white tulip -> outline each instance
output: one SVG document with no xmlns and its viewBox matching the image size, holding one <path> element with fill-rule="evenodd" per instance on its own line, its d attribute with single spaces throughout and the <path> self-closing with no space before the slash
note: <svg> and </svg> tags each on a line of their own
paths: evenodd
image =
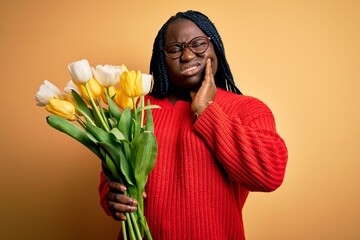
<svg viewBox="0 0 360 240">
<path fill-rule="evenodd" d="M 61 94 L 61 93 L 60 89 L 53 84 L 47 80 L 45 80 L 43 84 L 40 86 L 39 90 L 36 94 L 35 98 L 38 106 L 44 106 L 48 104 L 50 99 L 53 98 L 59 98 Z"/>
<path fill-rule="evenodd" d="M 107 65 L 97 65 L 95 69 L 93 68 L 92 67 L 92 71 L 96 80 L 97 80 L 100 85 L 107 88 L 111 86 L 115 86 L 119 81 L 120 76 L 123 71 L 121 67 L 117 66 Z"/>
<path fill-rule="evenodd" d="M 92 77 L 92 73 L 88 60 L 84 59 L 82 59 L 82 60 L 71 63 L 68 66 L 69 71 L 73 79 L 72 80 L 77 84 L 86 84 Z"/>
<path fill-rule="evenodd" d="M 147 74 L 143 74 L 142 72 L 142 91 L 141 95 L 143 95 L 143 96 L 148 94 L 151 88 L 152 84 L 152 75 Z"/>
<path fill-rule="evenodd" d="M 69 94 L 72 95 L 72 90 L 75 90 L 80 96 L 80 91 L 79 89 L 71 79 L 67 84 L 62 93 L 63 98 L 64 97 Z"/>
</svg>

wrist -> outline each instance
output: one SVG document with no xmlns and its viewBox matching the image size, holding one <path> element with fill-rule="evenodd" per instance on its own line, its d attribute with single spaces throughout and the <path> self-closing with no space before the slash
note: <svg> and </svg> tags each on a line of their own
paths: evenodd
<svg viewBox="0 0 360 240">
<path fill-rule="evenodd" d="M 195 107 L 193 111 L 193 115 L 195 119 L 198 119 L 205 109 L 210 105 L 211 105 L 213 101 L 208 101 L 208 102 L 201 104 L 200 104 L 196 106 Z"/>
</svg>

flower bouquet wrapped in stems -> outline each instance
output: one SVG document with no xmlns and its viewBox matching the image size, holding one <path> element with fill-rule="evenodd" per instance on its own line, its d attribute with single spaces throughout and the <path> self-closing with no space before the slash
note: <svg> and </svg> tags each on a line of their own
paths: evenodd
<svg viewBox="0 0 360 240">
<path fill-rule="evenodd" d="M 149 100 L 145 106 L 144 97 L 150 91 L 152 76 L 147 74 L 143 74 L 139 71 L 130 71 L 124 66 L 99 65 L 94 68 L 90 66 L 88 60 L 81 60 L 67 65 L 73 80 L 68 83 L 63 92 L 49 81 L 45 80 L 36 95 L 37 105 L 44 106 L 47 111 L 53 114 L 47 117 L 47 123 L 52 127 L 72 137 L 88 148 L 100 158 L 103 171 L 108 180 L 122 183 L 128 189 L 123 193 L 138 200 L 137 212 L 125 213 L 126 221 L 122 221 L 122 231 L 124 239 L 143 239 L 145 235 L 147 239 L 152 239 L 144 214 L 143 194 L 148 176 L 155 164 L 157 153 L 157 144 L 155 136 L 151 109 L 160 107 L 150 104 Z"/>
</svg>

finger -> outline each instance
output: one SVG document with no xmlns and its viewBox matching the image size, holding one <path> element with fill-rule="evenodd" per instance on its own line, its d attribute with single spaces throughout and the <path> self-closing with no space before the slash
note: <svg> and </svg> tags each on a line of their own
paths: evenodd
<svg viewBox="0 0 360 240">
<path fill-rule="evenodd" d="M 107 195 L 107 200 L 110 201 L 124 204 L 126 205 L 137 206 L 138 203 L 136 199 L 129 197 L 123 194 L 113 193 L 114 192 L 109 192 Z"/>
<path fill-rule="evenodd" d="M 109 210 L 113 213 L 115 214 L 116 212 L 121 213 L 129 212 L 133 212 L 137 210 L 137 207 L 123 204 L 111 201 L 109 201 L 108 204 Z"/>
<path fill-rule="evenodd" d="M 211 80 L 212 76 L 212 72 L 211 59 L 209 59 L 211 58 L 207 59 L 206 63 L 205 76 L 204 80 L 206 81 L 207 79 L 208 81 Z"/>
<path fill-rule="evenodd" d="M 109 183 L 109 187 L 112 191 L 117 192 L 125 192 L 127 189 L 124 185 L 117 182 L 112 181 Z"/>
<path fill-rule="evenodd" d="M 116 212 L 113 214 L 113 218 L 118 221 L 126 221 L 126 216 L 122 213 Z"/>
<path fill-rule="evenodd" d="M 145 191 L 144 191 L 142 195 L 142 196 L 144 199 L 147 198 L 147 195 Z"/>
</svg>

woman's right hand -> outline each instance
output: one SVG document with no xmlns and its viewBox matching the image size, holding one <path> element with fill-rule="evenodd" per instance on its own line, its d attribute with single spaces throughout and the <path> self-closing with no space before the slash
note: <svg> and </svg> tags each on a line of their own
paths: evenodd
<svg viewBox="0 0 360 240">
<path fill-rule="evenodd" d="M 215 82 L 214 76 L 212 72 L 211 59 L 209 58 L 206 62 L 205 75 L 204 79 L 198 91 L 191 91 L 190 94 L 192 99 L 191 108 L 194 114 L 197 114 L 197 116 L 200 116 L 201 114 L 209 105 L 214 99 L 217 91 L 217 88 Z"/>
<path fill-rule="evenodd" d="M 126 187 L 123 185 L 117 182 L 109 182 L 109 190 L 106 196 L 108 208 L 110 212 L 111 212 L 114 219 L 118 221 L 125 221 L 126 217 L 124 213 L 128 212 L 132 212 L 136 211 L 138 203 L 136 199 L 129 197 L 124 194 L 124 191 L 126 191 Z"/>
</svg>

